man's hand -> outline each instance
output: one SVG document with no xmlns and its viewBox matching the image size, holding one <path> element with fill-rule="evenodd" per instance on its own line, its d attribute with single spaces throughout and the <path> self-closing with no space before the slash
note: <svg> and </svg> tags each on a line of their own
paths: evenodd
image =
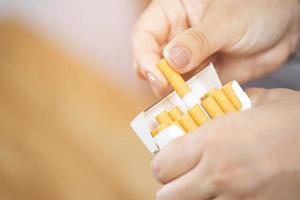
<svg viewBox="0 0 300 200">
<path fill-rule="evenodd" d="M 177 71 L 190 74 L 200 69 L 210 61 L 214 60 L 223 81 L 226 82 L 235 79 L 241 82 L 257 78 L 276 69 L 284 63 L 295 50 L 299 36 L 300 15 L 299 0 L 177 0 L 154 0 L 144 12 L 133 30 L 134 65 L 137 71 L 143 78 L 148 79 L 151 84 L 154 91 L 157 95 L 163 95 L 168 87 L 167 82 L 157 68 L 155 67 L 159 60 L 164 56 Z"/>
<path fill-rule="evenodd" d="M 284 89 L 263 90 L 259 89 L 251 89 L 249 93 L 254 104 L 254 109 L 219 117 L 209 122 L 192 133 L 177 139 L 171 143 L 154 158 L 152 165 L 154 175 L 163 186 L 157 195 L 157 200 L 206 200 L 210 199 L 223 200 L 299 200 L 300 196 L 300 105 L 300 92 Z"/>
</svg>

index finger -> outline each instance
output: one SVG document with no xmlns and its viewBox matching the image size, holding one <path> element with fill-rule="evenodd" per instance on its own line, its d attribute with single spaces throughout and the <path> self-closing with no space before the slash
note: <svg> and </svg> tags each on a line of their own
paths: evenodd
<svg viewBox="0 0 300 200">
<path fill-rule="evenodd" d="M 196 129 L 195 133 L 186 135 L 177 139 L 173 141 L 169 144 L 162 150 L 155 157 L 152 162 L 152 169 L 154 177 L 161 183 L 164 184 L 173 180 L 189 171 L 197 165 L 200 160 L 202 153 L 204 145 L 205 138 L 208 131 L 204 131 L 202 127 L 201 129 Z"/>
<path fill-rule="evenodd" d="M 136 63 L 136 70 L 142 75 L 144 79 L 148 79 L 151 84 L 151 81 L 157 81 L 157 85 L 159 83 L 162 91 L 155 91 L 158 92 L 162 92 L 167 88 L 168 84 L 164 77 L 156 67 L 156 64 L 161 60 L 162 48 L 167 39 L 169 30 L 169 25 L 167 17 L 165 15 L 163 10 L 158 1 L 153 1 L 150 5 L 144 12 L 135 26 L 132 36 L 133 46 L 133 53 L 134 59 Z M 157 86 L 157 90 L 159 90 L 159 86 Z M 149 80 L 150 77 L 153 80 Z"/>
</svg>

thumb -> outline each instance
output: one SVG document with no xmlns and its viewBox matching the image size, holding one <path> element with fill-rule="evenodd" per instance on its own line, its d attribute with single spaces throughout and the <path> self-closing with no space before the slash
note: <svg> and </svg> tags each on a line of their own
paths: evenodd
<svg viewBox="0 0 300 200">
<path fill-rule="evenodd" d="M 229 43 L 231 39 L 232 31 L 229 30 L 231 26 L 226 23 L 227 20 L 221 17 L 215 13 L 204 17 L 200 24 L 196 26 L 186 30 L 174 37 L 164 49 L 164 56 L 167 60 L 177 71 L 181 73 L 185 73 L 190 71 L 200 66 L 201 68 L 201 64 L 212 55 Z"/>
</svg>

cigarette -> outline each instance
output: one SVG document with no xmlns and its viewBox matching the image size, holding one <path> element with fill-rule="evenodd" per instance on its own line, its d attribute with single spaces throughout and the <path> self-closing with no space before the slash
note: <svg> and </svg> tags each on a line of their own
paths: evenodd
<svg viewBox="0 0 300 200">
<path fill-rule="evenodd" d="M 184 80 L 181 75 L 174 70 L 165 59 L 162 59 L 157 65 L 157 66 L 169 83 L 181 98 L 185 96 L 187 94 L 191 92 L 191 90 Z"/>
<path fill-rule="evenodd" d="M 160 133 L 158 132 L 160 132 L 168 127 L 168 124 L 162 123 L 164 124 L 160 124 L 158 127 L 151 131 L 152 138 L 153 137 L 154 137 Z"/>
<path fill-rule="evenodd" d="M 179 120 L 179 119 L 183 114 L 179 107 L 177 106 L 170 111 L 169 112 L 170 115 L 173 120 L 175 121 Z"/>
<path fill-rule="evenodd" d="M 225 113 L 235 112 L 236 110 L 235 108 L 229 99 L 225 94 L 223 90 L 219 90 L 215 91 L 212 95 L 213 97 Z"/>
<path fill-rule="evenodd" d="M 206 113 L 200 105 L 197 104 L 195 105 L 191 108 L 188 111 L 188 112 L 197 124 L 199 126 L 203 124 L 207 121 L 209 120 L 209 118 Z"/>
<path fill-rule="evenodd" d="M 236 110 L 240 111 L 242 109 L 242 105 L 239 99 L 236 95 L 234 91 L 232 86 L 232 82 L 229 82 L 229 83 L 225 85 L 222 89 L 227 97 L 228 97 L 231 102 L 235 108 Z"/>
<path fill-rule="evenodd" d="M 169 83 L 173 88 L 188 108 L 190 108 L 194 106 L 195 104 L 199 104 L 200 103 L 198 98 L 195 97 L 190 88 L 184 80 L 181 75 L 174 70 L 173 69 L 164 58 L 157 64 L 157 66 L 162 73 L 165 77 Z"/>
<path fill-rule="evenodd" d="M 197 123 L 196 123 L 190 115 L 190 114 L 187 113 L 184 115 L 178 120 L 179 122 L 187 133 L 190 132 L 198 127 Z"/>
<path fill-rule="evenodd" d="M 223 111 L 216 101 L 212 96 L 210 96 L 208 97 L 201 102 L 201 103 L 203 107 L 212 119 L 217 117 L 225 113 Z"/>
<path fill-rule="evenodd" d="M 202 97 L 201 96 L 201 100 L 203 100 L 210 96 L 211 96 L 218 90 L 214 87 Z"/>
<path fill-rule="evenodd" d="M 161 113 L 157 116 L 156 117 L 157 122 L 160 124 L 169 124 L 173 123 L 173 120 L 167 111 L 165 111 Z"/>
</svg>

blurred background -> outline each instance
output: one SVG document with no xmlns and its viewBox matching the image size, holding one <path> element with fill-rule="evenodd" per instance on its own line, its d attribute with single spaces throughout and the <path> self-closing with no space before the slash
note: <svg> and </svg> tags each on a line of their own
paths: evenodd
<svg viewBox="0 0 300 200">
<path fill-rule="evenodd" d="M 0 200 L 31 199 L 56 199 L 69 200 L 96 199 L 115 200 L 154 199 L 155 193 L 158 187 L 151 175 L 150 164 L 152 157 L 130 128 L 129 123 L 137 114 L 155 101 L 147 83 L 137 80 L 131 66 L 130 32 L 135 21 L 148 2 L 139 0 L 50 0 L 0 0 L 0 195 Z"/>
</svg>

